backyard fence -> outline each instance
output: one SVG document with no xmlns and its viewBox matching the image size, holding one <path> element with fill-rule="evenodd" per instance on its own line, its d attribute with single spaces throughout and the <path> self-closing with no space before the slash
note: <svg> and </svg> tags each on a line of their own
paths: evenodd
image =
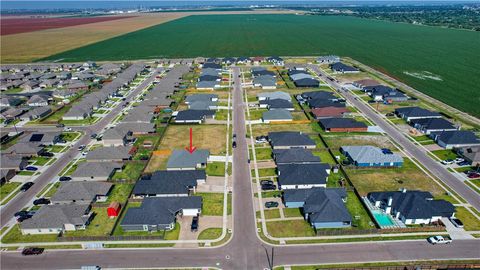
<svg viewBox="0 0 480 270">
<path fill-rule="evenodd" d="M 322 236 L 345 235 L 351 235 L 374 234 L 379 234 L 402 233 L 417 233 L 426 232 L 424 233 L 433 232 L 441 232 L 445 231 L 445 227 L 442 225 L 435 225 L 431 226 L 416 227 L 398 228 L 392 228 L 380 229 L 376 228 L 368 229 L 363 229 L 359 230 L 355 229 L 350 230 L 340 229 L 324 230 L 320 230 L 316 231 L 316 236 Z"/>
<path fill-rule="evenodd" d="M 120 236 L 62 236 L 58 237 L 58 241 L 63 242 L 71 242 L 84 241 L 88 242 L 89 241 L 93 242 L 100 241 L 124 241 L 147 240 L 164 240 L 165 231 L 161 231 L 163 232 L 159 235 L 155 235 L 135 236 L 126 235 Z"/>
</svg>

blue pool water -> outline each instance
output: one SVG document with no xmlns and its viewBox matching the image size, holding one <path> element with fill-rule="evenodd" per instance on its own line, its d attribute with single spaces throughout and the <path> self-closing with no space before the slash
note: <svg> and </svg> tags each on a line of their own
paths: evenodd
<svg viewBox="0 0 480 270">
<path fill-rule="evenodd" d="M 391 226 L 395 224 L 391 217 L 387 214 L 386 214 L 381 211 L 376 211 L 375 209 L 372 213 L 375 219 L 381 228 L 382 227 Z"/>
</svg>

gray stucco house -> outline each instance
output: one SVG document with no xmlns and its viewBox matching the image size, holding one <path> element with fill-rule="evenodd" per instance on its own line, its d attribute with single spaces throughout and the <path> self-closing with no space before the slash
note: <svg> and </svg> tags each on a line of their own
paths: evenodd
<svg viewBox="0 0 480 270">
<path fill-rule="evenodd" d="M 201 149 L 197 149 L 192 153 L 186 150 L 174 150 L 169 158 L 167 162 L 167 170 L 194 170 L 198 168 L 205 168 L 210 154 L 208 150 Z"/>
</svg>

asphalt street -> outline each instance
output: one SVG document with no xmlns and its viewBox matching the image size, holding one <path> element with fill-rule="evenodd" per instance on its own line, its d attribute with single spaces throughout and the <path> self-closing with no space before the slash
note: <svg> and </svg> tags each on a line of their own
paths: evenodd
<svg viewBox="0 0 480 270">
<path fill-rule="evenodd" d="M 11 200 L 6 205 L 1 208 L 0 219 L 0 226 L 2 227 L 12 220 L 14 213 L 24 208 L 34 197 L 38 193 L 59 174 L 64 167 L 78 154 L 78 147 L 81 145 L 87 145 L 91 140 L 90 136 L 94 133 L 98 133 L 110 123 L 120 112 L 123 108 L 123 106 L 119 105 L 112 110 L 103 118 L 96 123 L 82 129 L 84 135 L 68 150 L 63 154 L 62 158 L 59 158 L 40 175 L 35 179 L 34 184 L 29 190 L 20 193 Z M 121 103 L 124 104 L 130 101 L 135 97 L 148 85 L 155 79 L 157 72 L 156 72 L 144 81 L 125 98 L 127 99 Z"/>
<path fill-rule="evenodd" d="M 263 242 L 257 237 L 255 212 L 253 208 L 252 185 L 249 166 L 247 161 L 248 151 L 246 136 L 244 105 L 238 67 L 233 69 L 234 86 L 233 95 L 233 131 L 237 136 L 237 146 L 233 152 L 233 212 L 234 222 L 232 239 L 226 245 L 219 247 L 192 249 L 122 249 L 84 250 L 50 250 L 39 256 L 22 257 L 18 252 L 1 252 L 1 269 L 77 269 L 84 265 L 98 265 L 104 268 L 144 268 L 167 267 L 217 267 L 223 269 L 267 269 L 272 265 L 335 263 L 411 260 L 480 258 L 479 240 L 468 240 L 456 241 L 450 245 L 431 246 L 424 241 L 380 242 L 345 244 L 328 244 L 301 246 L 272 246 Z M 274 248 L 273 263 L 271 255 L 272 248 Z"/>
<path fill-rule="evenodd" d="M 464 199 L 477 210 L 480 211 L 480 194 L 472 189 L 451 173 L 437 161 L 428 156 L 425 149 L 421 148 L 413 143 L 400 131 L 390 124 L 380 115 L 370 107 L 363 102 L 357 99 L 353 94 L 348 91 L 343 91 L 342 86 L 335 82 L 330 81 L 325 77 L 329 76 L 321 70 L 317 65 L 310 65 L 310 68 L 344 96 L 346 100 L 355 106 L 358 110 L 364 114 L 376 125 L 383 129 L 385 133 L 389 135 L 393 140 L 395 142 L 402 147 L 404 151 L 414 158 L 434 176 L 439 179 L 445 184 L 456 192 L 460 197 Z"/>
</svg>

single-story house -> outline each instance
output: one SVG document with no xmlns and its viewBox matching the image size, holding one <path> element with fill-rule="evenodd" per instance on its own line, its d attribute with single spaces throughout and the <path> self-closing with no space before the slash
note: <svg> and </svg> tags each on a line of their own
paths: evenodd
<svg viewBox="0 0 480 270">
<path fill-rule="evenodd" d="M 303 92 L 302 94 L 299 95 L 305 100 L 312 100 L 316 99 L 325 100 L 334 101 L 338 100 L 338 96 L 337 98 L 332 92 L 324 91 L 311 91 L 307 92 Z"/>
<path fill-rule="evenodd" d="M 465 147 L 457 148 L 456 147 L 455 152 L 465 159 L 466 161 L 470 162 L 472 166 L 479 166 L 480 164 L 480 146 L 472 146 L 470 147 Z"/>
<path fill-rule="evenodd" d="M 270 110 L 280 109 L 284 110 L 293 111 L 294 109 L 293 105 L 290 101 L 283 99 L 267 99 L 269 100 L 265 100 L 259 101 L 259 107 L 262 108 L 267 108 Z"/>
<path fill-rule="evenodd" d="M 277 99 L 281 99 L 292 102 L 291 101 L 291 97 L 290 94 L 287 93 L 282 91 L 277 91 L 273 92 L 266 92 L 257 94 L 257 99 L 260 101 L 268 100 L 273 99 L 271 100 Z"/>
<path fill-rule="evenodd" d="M 365 123 L 361 122 L 358 121 L 352 118 L 325 118 L 319 120 L 319 123 L 324 130 L 328 132 L 364 132 L 368 131 L 368 127 Z"/>
<path fill-rule="evenodd" d="M 41 145 L 53 145 L 57 143 L 61 140 L 61 132 L 50 131 L 48 132 L 34 132 L 25 136 L 21 138 L 20 138 L 19 142 L 24 143 L 35 143 Z"/>
<path fill-rule="evenodd" d="M 430 111 L 429 110 L 418 107 L 406 107 L 404 108 L 399 108 L 395 109 L 395 113 L 398 117 L 402 118 L 408 122 L 415 119 L 430 118 L 439 118 L 443 117 L 439 113 Z"/>
<path fill-rule="evenodd" d="M 337 73 L 356 73 L 360 72 L 357 68 L 350 66 L 340 62 L 335 62 L 337 63 L 330 64 L 329 66 L 331 70 Z"/>
<path fill-rule="evenodd" d="M 301 208 L 305 219 L 316 229 L 329 228 L 345 228 L 351 226 L 352 218 L 345 205 L 347 198 L 347 194 L 345 188 L 319 188 L 306 189 L 297 189 L 285 190 L 283 194 L 283 199 L 284 203 L 287 208 Z"/>
<path fill-rule="evenodd" d="M 302 148 L 311 149 L 316 148 L 316 143 L 306 134 L 300 132 L 292 131 L 283 131 L 279 132 L 268 132 L 268 139 L 273 149 L 281 149 Z"/>
<path fill-rule="evenodd" d="M 404 189 L 400 191 L 378 192 L 372 192 L 367 195 L 368 200 L 377 207 L 383 209 L 386 213 L 391 215 L 400 220 L 407 225 L 420 224 L 429 224 L 438 221 L 443 217 L 449 218 L 454 217 L 455 211 L 455 207 L 450 202 L 443 200 L 435 200 L 430 192 L 414 190 L 410 191 Z"/>
<path fill-rule="evenodd" d="M 279 66 L 283 66 L 284 64 L 284 60 L 280 57 L 276 56 L 272 56 L 267 58 L 267 61 L 273 64 L 274 65 Z"/>
<path fill-rule="evenodd" d="M 327 106 L 329 107 L 318 108 L 312 109 L 311 112 L 315 119 L 320 120 L 318 119 L 329 118 L 342 118 L 345 114 L 349 112 L 349 110 L 345 107 L 341 107 Z"/>
<path fill-rule="evenodd" d="M 141 123 L 143 122 L 138 123 L 134 123 L 130 122 L 126 123 L 124 122 L 120 122 L 115 128 L 124 132 L 128 134 L 130 131 L 132 135 L 148 134 L 156 132 L 155 125 L 154 123 Z"/>
<path fill-rule="evenodd" d="M 450 122 L 442 118 L 423 118 L 421 119 L 414 119 L 410 121 L 410 124 L 415 128 L 423 133 L 428 135 L 433 132 L 450 131 L 454 131 L 459 129 L 456 127 Z"/>
<path fill-rule="evenodd" d="M 37 156 L 44 151 L 42 147 L 37 144 L 39 143 L 19 142 L 10 147 L 6 150 L 1 152 L 5 154 L 27 157 Z"/>
<path fill-rule="evenodd" d="M 91 206 L 88 204 L 63 204 L 59 205 L 43 205 L 33 216 L 33 217 L 22 222 L 20 226 L 21 233 L 24 235 L 31 234 L 58 234 L 62 232 L 82 230 L 86 229 L 92 217 Z"/>
<path fill-rule="evenodd" d="M 255 77 L 253 80 L 253 86 L 256 87 L 260 87 L 263 89 L 276 89 L 276 83 L 277 85 L 276 79 L 274 76 L 268 75 L 260 75 L 262 76 Z"/>
<path fill-rule="evenodd" d="M 27 101 L 27 105 L 31 107 L 41 107 L 48 106 L 48 98 L 40 95 L 32 95 Z"/>
<path fill-rule="evenodd" d="M 431 132 L 429 136 L 440 146 L 446 149 L 449 149 L 470 146 L 475 146 L 480 145 L 480 141 L 473 131 L 455 130 L 457 131 L 451 131 Z"/>
<path fill-rule="evenodd" d="M 123 166 L 121 163 L 109 162 L 82 162 L 78 164 L 76 169 L 71 176 L 73 181 L 105 181 L 109 179 L 117 170 L 121 170 Z"/>
<path fill-rule="evenodd" d="M 104 202 L 107 200 L 109 193 L 112 188 L 113 184 L 105 182 L 95 182 L 79 181 L 77 182 L 62 182 L 60 186 L 53 196 L 50 198 L 51 204 L 90 204 L 96 202 Z"/>
<path fill-rule="evenodd" d="M 273 156 L 274 160 L 277 165 L 286 164 L 305 164 L 320 163 L 321 161 L 320 157 L 314 155 L 310 149 L 296 148 L 290 149 L 273 149 Z"/>
<path fill-rule="evenodd" d="M 194 123 L 199 124 L 203 123 L 206 119 L 214 119 L 215 115 L 215 111 L 213 110 L 192 110 L 188 109 L 190 110 L 179 111 L 175 118 L 175 123 Z"/>
<path fill-rule="evenodd" d="M 149 175 L 142 176 L 140 180 L 135 185 L 132 194 L 133 198 L 158 197 L 171 197 L 188 196 L 192 193 L 194 194 L 198 184 L 206 182 L 206 175 L 205 170 L 174 171 L 167 171 L 157 171 Z"/>
<path fill-rule="evenodd" d="M 129 140 L 129 139 L 133 134 L 129 131 L 117 127 L 106 130 L 103 134 L 102 142 L 104 147 L 111 146 L 122 146 L 127 144 Z"/>
<path fill-rule="evenodd" d="M 321 56 L 317 58 L 317 62 L 321 64 L 327 64 L 340 62 L 340 57 L 335 55 L 328 55 L 326 56 Z"/>
<path fill-rule="evenodd" d="M 197 149 L 191 153 L 185 149 L 179 150 L 175 149 L 172 153 L 167 162 L 167 170 L 194 170 L 198 168 L 205 168 L 210 155 L 208 150 L 201 149 Z"/>
<path fill-rule="evenodd" d="M 199 81 L 196 86 L 197 89 L 206 90 L 211 90 L 222 87 L 219 81 Z"/>
<path fill-rule="evenodd" d="M 377 147 L 367 145 L 365 146 L 342 146 L 340 149 L 343 154 L 356 166 L 361 167 L 399 167 L 403 166 L 403 158 L 399 155 L 388 151 L 384 151 Z"/>
<path fill-rule="evenodd" d="M 187 197 L 151 197 L 143 199 L 143 201 L 140 207 L 133 207 L 129 208 L 120 224 L 123 231 L 149 231 L 171 230 L 175 228 L 176 217 L 178 213 L 184 216 L 197 216 L 201 213 L 202 205 L 202 196 L 189 196 Z"/>
<path fill-rule="evenodd" d="M 48 115 L 52 112 L 51 108 L 47 106 L 48 107 L 38 107 L 31 110 L 20 116 L 20 119 L 25 120 L 31 120 L 40 119 L 47 116 Z"/>
<path fill-rule="evenodd" d="M 278 122 L 291 121 L 293 120 L 293 116 L 291 115 L 290 111 L 283 109 L 273 109 L 275 110 L 270 110 L 262 113 L 262 121 L 265 123 Z"/>
<path fill-rule="evenodd" d="M 12 169 L 16 171 L 23 170 L 27 165 L 28 167 L 28 160 L 23 158 L 19 156 L 14 156 L 6 155 L 2 154 L 0 157 L 0 167 L 3 169 Z"/>
<path fill-rule="evenodd" d="M 134 150 L 132 146 L 110 146 L 108 147 L 99 147 L 87 153 L 86 157 L 86 161 L 101 162 L 105 161 L 120 162 L 132 159 L 132 150 Z"/>
<path fill-rule="evenodd" d="M 319 81 L 315 79 L 311 78 L 302 78 L 304 79 L 299 79 L 294 81 L 295 86 L 298 87 L 306 87 L 310 88 L 319 87 Z"/>
<path fill-rule="evenodd" d="M 332 107 L 345 108 L 346 106 L 347 105 L 343 102 L 336 101 L 323 99 L 309 99 L 311 100 L 307 100 L 307 102 L 310 108 L 313 109 L 319 108 Z"/>
<path fill-rule="evenodd" d="M 62 116 L 62 120 L 83 120 L 87 118 L 91 115 L 92 111 L 92 110 L 87 108 L 83 108 L 79 106 L 73 106 L 72 108 Z"/>
<path fill-rule="evenodd" d="M 277 166 L 278 174 L 278 180 L 279 188 L 284 190 L 289 189 L 306 189 L 316 187 L 326 187 L 328 176 L 330 172 L 330 165 L 323 163 L 316 163 L 314 164 L 282 164 Z"/>
<path fill-rule="evenodd" d="M 366 87 L 372 86 L 376 86 L 381 84 L 377 81 L 372 79 L 361 79 L 363 80 L 358 80 L 353 82 L 352 84 L 356 87 L 363 89 Z"/>
</svg>

